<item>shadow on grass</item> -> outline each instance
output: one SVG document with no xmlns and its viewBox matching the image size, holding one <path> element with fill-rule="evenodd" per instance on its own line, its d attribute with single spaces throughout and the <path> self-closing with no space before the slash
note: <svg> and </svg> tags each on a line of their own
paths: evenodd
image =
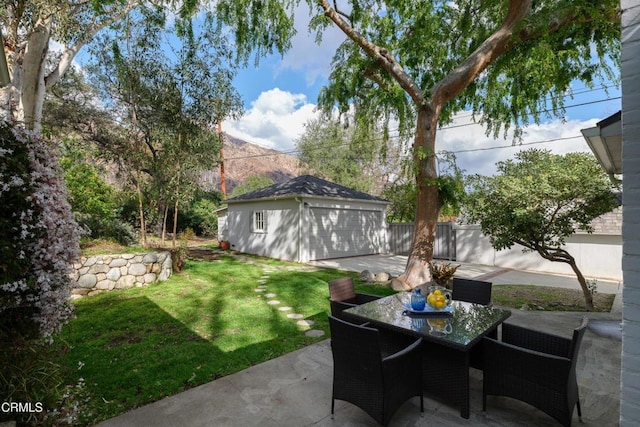
<svg viewBox="0 0 640 427">
<path fill-rule="evenodd" d="M 60 342 L 68 344 L 59 357 L 72 372 L 67 384 L 74 384 L 83 377 L 88 400 L 82 402 L 84 417 L 79 420 L 83 424 L 91 424 L 120 414 L 126 411 L 274 358 L 329 337 L 327 316 L 330 310 L 327 281 L 350 273 L 333 270 L 304 271 L 276 270 L 267 275 L 264 294 L 255 291 L 265 273 L 263 267 L 224 257 L 218 262 L 189 262 L 185 270 L 168 281 L 137 289 L 123 290 L 83 299 L 76 306 L 77 318 L 63 329 Z M 297 325 L 297 319 L 287 318 L 289 313 L 300 313 L 305 320 L 314 320 L 312 328 L 324 331 L 323 337 L 308 337 L 303 333 L 309 328 Z M 269 305 L 265 293 L 274 293 L 279 305 Z M 290 311 L 278 310 L 282 306 L 293 307 Z M 383 294 L 389 291 L 381 288 Z"/>
</svg>

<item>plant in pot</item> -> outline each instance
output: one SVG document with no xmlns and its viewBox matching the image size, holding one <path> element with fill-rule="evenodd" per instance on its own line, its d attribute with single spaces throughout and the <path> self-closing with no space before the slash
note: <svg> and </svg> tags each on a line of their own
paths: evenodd
<svg viewBox="0 0 640 427">
<path fill-rule="evenodd" d="M 450 288 L 451 286 L 452 279 L 456 271 L 461 265 L 453 265 L 450 263 L 441 262 L 437 261 L 431 261 L 429 264 L 430 274 L 431 272 L 432 279 L 435 283 L 446 288 Z"/>
</svg>

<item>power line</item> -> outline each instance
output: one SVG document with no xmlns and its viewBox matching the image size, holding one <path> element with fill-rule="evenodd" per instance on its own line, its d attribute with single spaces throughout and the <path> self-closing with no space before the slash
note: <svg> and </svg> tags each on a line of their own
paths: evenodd
<svg viewBox="0 0 640 427">
<path fill-rule="evenodd" d="M 479 148 L 450 151 L 446 151 L 446 152 L 454 154 L 482 151 L 487 151 L 497 149 L 509 148 L 539 144 L 569 140 L 583 138 L 582 134 L 576 136 L 566 137 L 551 139 L 527 142 L 514 145 L 514 144 L 496 146 Z M 444 150 L 440 152 L 445 152 Z"/>
<path fill-rule="evenodd" d="M 268 157 L 282 155 L 289 155 L 300 154 L 297 149 L 279 152 L 259 154 L 248 156 L 233 157 L 225 159 L 226 161 L 233 160 L 239 160 L 264 157 Z M 621 96 L 591 101 L 571 105 L 563 107 L 566 109 L 574 108 L 621 99 Z M 471 151 L 476 151 L 491 150 L 495 149 L 512 147 L 515 145 L 507 145 L 503 146 L 486 147 L 479 149 L 456 151 L 452 151 L 453 154 Z M 464 124 L 444 126 L 438 129 L 439 131 L 453 129 L 462 127 L 478 125 L 478 123 L 473 122 Z M 518 145 L 528 145 L 562 140 L 567 139 L 581 138 L 583 136 L 579 136 L 542 141 L 537 142 L 523 143 Z M 378 142 L 383 140 L 381 138 L 373 138 L 363 142 Z M 389 135 L 387 139 L 395 139 L 401 137 L 398 133 L 397 135 Z M 552 111 L 548 109 L 538 111 L 538 113 L 542 113 Z M 467 115 L 457 116 L 462 118 L 472 115 L 469 113 L 463 113 Z M 400 129 L 395 129 L 389 131 L 391 132 L 396 132 Z M 348 142 L 340 146 L 348 146 Z M 318 150 L 325 149 L 321 147 L 317 147 Z M 612 85 L 606 87 L 612 87 Z"/>
</svg>

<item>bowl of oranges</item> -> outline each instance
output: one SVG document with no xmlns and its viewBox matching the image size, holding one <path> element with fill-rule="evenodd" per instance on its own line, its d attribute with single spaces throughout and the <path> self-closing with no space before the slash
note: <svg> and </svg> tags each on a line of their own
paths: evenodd
<svg viewBox="0 0 640 427">
<path fill-rule="evenodd" d="M 444 311 L 449 310 L 452 302 L 451 292 L 445 288 L 440 286 L 430 286 L 429 289 L 429 293 L 426 299 L 429 306 L 435 311 Z"/>
</svg>

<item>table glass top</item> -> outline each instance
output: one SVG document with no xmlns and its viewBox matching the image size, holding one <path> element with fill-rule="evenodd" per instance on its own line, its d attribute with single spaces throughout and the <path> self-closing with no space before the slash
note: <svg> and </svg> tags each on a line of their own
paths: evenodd
<svg viewBox="0 0 640 427">
<path fill-rule="evenodd" d="M 426 340 L 440 343 L 444 345 L 467 349 L 481 339 L 486 333 L 494 328 L 510 316 L 511 312 L 507 310 L 459 301 L 452 301 L 452 309 L 450 313 L 436 314 L 410 314 L 405 307 L 409 306 L 411 294 L 407 292 L 399 292 L 399 293 L 345 310 L 344 314 L 376 324 L 410 332 L 415 335 L 423 336 Z"/>
</svg>

